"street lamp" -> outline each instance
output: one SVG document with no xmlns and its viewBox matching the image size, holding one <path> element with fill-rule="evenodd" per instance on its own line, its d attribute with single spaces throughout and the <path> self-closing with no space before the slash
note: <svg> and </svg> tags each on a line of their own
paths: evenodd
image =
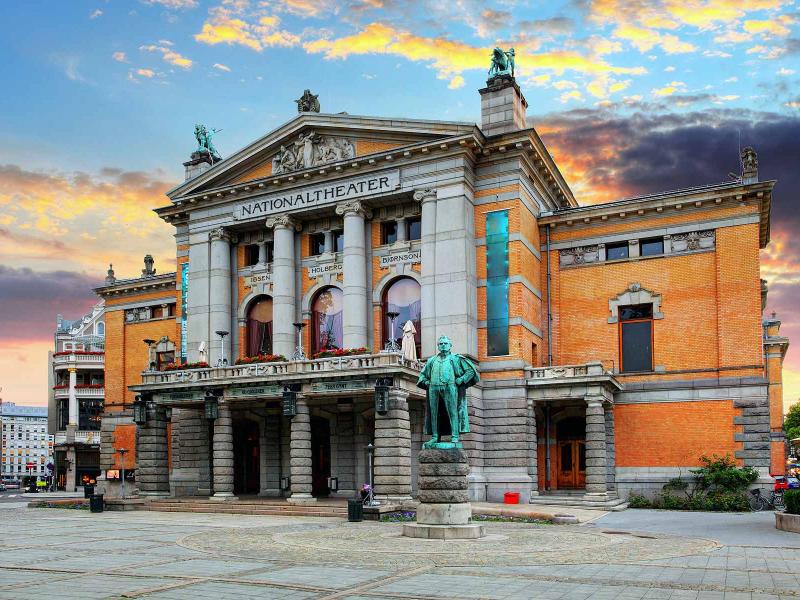
<svg viewBox="0 0 800 600">
<path fill-rule="evenodd" d="M 385 314 L 390 319 L 391 327 L 391 336 L 385 346 L 385 352 L 396 353 L 401 352 L 401 348 L 397 343 L 395 337 L 395 321 L 400 313 L 395 311 L 390 311 Z"/>
<path fill-rule="evenodd" d="M 128 451 L 128 450 L 124 448 L 120 448 L 116 450 L 120 454 L 121 462 L 121 497 L 123 501 L 125 498 L 125 465 L 124 461 L 125 455 Z"/>
<path fill-rule="evenodd" d="M 298 335 L 298 342 L 294 353 L 291 358 L 293 360 L 297 360 L 297 361 L 306 359 L 306 355 L 303 348 L 302 331 L 306 324 L 305 322 L 296 322 L 292 324 L 297 329 Z"/>
<path fill-rule="evenodd" d="M 366 447 L 368 454 L 368 470 L 369 490 L 364 503 L 368 506 L 377 506 L 380 504 L 374 497 L 373 471 L 374 453 L 375 448 L 371 442 Z"/>
<path fill-rule="evenodd" d="M 389 390 L 393 383 L 392 377 L 386 377 L 384 378 L 377 378 L 375 386 L 375 394 L 374 398 L 375 404 L 375 409 L 376 413 L 383 415 L 388 412 L 389 396 Z"/>
<path fill-rule="evenodd" d="M 210 390 L 206 392 L 204 400 L 204 412 L 206 420 L 213 422 L 219 417 L 219 401 L 215 394 Z"/>
<path fill-rule="evenodd" d="M 142 425 L 146 424 L 147 420 L 147 410 L 146 401 L 143 395 L 137 395 L 134 402 L 133 409 L 133 418 L 134 422 L 138 425 Z"/>
<path fill-rule="evenodd" d="M 147 345 L 148 349 L 148 371 L 152 371 L 156 369 L 156 362 L 153 358 L 152 351 L 152 346 L 157 342 L 152 339 L 144 339 L 143 342 Z"/>
<path fill-rule="evenodd" d="M 219 330 L 214 333 L 220 337 L 220 358 L 218 359 L 217 366 L 219 367 L 223 367 L 227 366 L 227 359 L 225 358 L 224 347 L 224 338 L 230 333 L 226 331 Z"/>
</svg>

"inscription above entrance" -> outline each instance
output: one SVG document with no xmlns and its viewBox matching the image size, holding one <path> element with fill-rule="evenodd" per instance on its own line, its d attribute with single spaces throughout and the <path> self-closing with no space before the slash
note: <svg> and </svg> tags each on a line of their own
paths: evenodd
<svg viewBox="0 0 800 600">
<path fill-rule="evenodd" d="M 234 210 L 234 220 L 254 219 L 291 210 L 328 205 L 342 201 L 380 193 L 384 193 L 397 189 L 400 185 L 399 169 L 387 172 L 343 181 L 280 194 L 271 194 L 263 198 L 238 205 Z"/>
</svg>

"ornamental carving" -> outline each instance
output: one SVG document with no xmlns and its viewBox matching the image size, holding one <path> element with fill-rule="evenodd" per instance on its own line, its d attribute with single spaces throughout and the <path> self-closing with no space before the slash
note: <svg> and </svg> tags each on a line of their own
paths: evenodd
<svg viewBox="0 0 800 600">
<path fill-rule="evenodd" d="M 299 224 L 290 215 L 277 215 L 266 219 L 265 226 L 269 229 L 283 228 L 292 229 L 299 229 Z"/>
<path fill-rule="evenodd" d="M 673 234 L 671 238 L 672 246 L 672 252 L 675 253 L 708 249 L 715 247 L 715 230 L 704 230 L 702 231 L 697 231 L 677 234 Z"/>
<path fill-rule="evenodd" d="M 597 262 L 599 259 L 599 250 L 598 245 L 590 245 L 588 246 L 581 246 L 570 248 L 560 250 L 560 262 L 561 266 L 566 266 Z"/>
<path fill-rule="evenodd" d="M 222 227 L 220 227 L 209 231 L 209 237 L 210 241 L 216 241 L 220 240 L 222 241 L 231 242 L 233 237 L 229 231 Z"/>
<path fill-rule="evenodd" d="M 429 188 L 417 190 L 413 192 L 413 200 L 420 202 L 433 201 L 437 199 L 437 190 Z"/>
<path fill-rule="evenodd" d="M 349 139 L 317 135 L 314 131 L 306 133 L 301 133 L 295 141 L 287 145 L 281 145 L 279 150 L 273 159 L 273 174 L 280 174 L 313 167 L 342 160 L 355 158 L 355 147 Z"/>
<path fill-rule="evenodd" d="M 370 218 L 371 216 L 371 212 L 369 208 L 364 205 L 361 201 L 357 200 L 343 202 L 337 205 L 335 211 L 337 215 L 344 216 L 348 214 L 354 214 Z"/>
</svg>

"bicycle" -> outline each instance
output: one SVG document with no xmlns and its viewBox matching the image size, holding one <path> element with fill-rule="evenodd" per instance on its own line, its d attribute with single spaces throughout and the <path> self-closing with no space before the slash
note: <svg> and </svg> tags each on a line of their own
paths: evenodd
<svg viewBox="0 0 800 600">
<path fill-rule="evenodd" d="M 783 494 L 783 490 L 777 491 L 773 490 L 769 497 L 762 495 L 760 487 L 750 491 L 749 503 L 751 510 L 755 512 L 762 511 L 770 507 L 775 510 L 783 510 L 785 507 Z"/>
</svg>

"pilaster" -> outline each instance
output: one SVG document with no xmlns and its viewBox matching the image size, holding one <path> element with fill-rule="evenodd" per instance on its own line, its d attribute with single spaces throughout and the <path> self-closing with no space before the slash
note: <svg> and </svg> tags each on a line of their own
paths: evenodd
<svg viewBox="0 0 800 600">
<path fill-rule="evenodd" d="M 606 424 L 602 397 L 586 396 L 586 496 L 587 500 L 603 501 L 607 500 L 607 469 Z"/>
<path fill-rule="evenodd" d="M 148 400 L 146 424 L 139 426 L 137 441 L 137 483 L 140 496 L 169 496 L 170 490 L 168 456 L 167 422 L 165 408 Z"/>
<path fill-rule="evenodd" d="M 391 501 L 411 500 L 411 433 L 408 403 L 408 393 L 397 389 L 391 389 L 387 414 L 376 414 L 375 423 L 374 477 L 375 493 L 379 499 Z"/>
<path fill-rule="evenodd" d="M 296 404 L 296 413 L 291 422 L 290 437 L 290 479 L 291 495 L 288 500 L 295 503 L 313 502 L 317 500 L 311 495 L 312 485 L 312 461 L 310 415 L 306 399 L 298 398 Z"/>
<path fill-rule="evenodd" d="M 218 418 L 214 421 L 213 432 L 213 479 L 214 499 L 225 500 L 235 499 L 234 492 L 234 460 L 232 419 L 230 407 L 226 402 L 220 402 Z"/>
<path fill-rule="evenodd" d="M 413 197 L 415 201 L 421 202 L 421 346 L 422 357 L 433 355 L 436 351 L 436 333 L 435 329 L 436 319 L 435 307 L 436 303 L 435 290 L 436 234 L 436 225 L 437 213 L 436 204 L 437 194 L 435 189 L 422 189 L 414 192 Z"/>
</svg>

